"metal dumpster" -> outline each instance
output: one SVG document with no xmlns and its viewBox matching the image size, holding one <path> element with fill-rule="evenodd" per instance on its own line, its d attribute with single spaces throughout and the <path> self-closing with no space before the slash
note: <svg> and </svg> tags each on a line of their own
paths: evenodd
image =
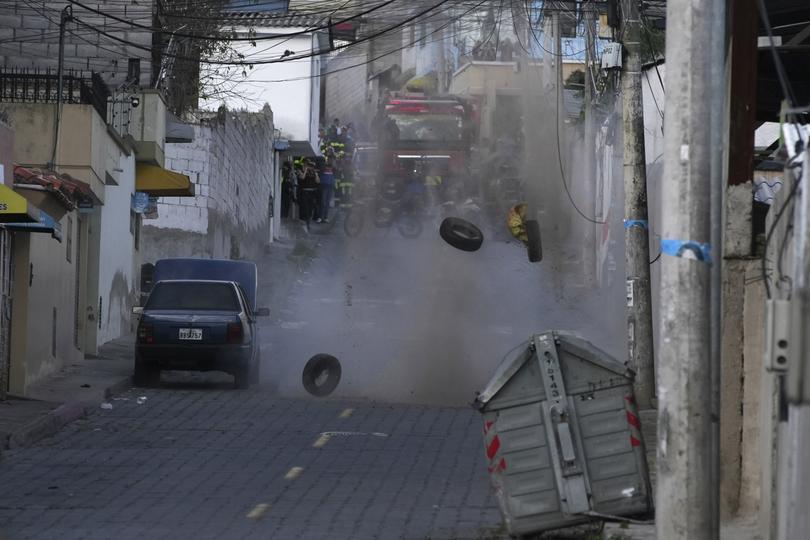
<svg viewBox="0 0 810 540">
<path fill-rule="evenodd" d="M 509 535 L 517 536 L 581 524 L 606 516 L 635 516 L 649 513 L 653 506 L 640 423 L 633 393 L 633 373 L 621 363 L 584 340 L 565 332 L 552 331 L 535 335 L 515 353 L 504 360 L 488 385 L 476 398 L 474 405 L 483 415 L 484 446 L 492 485 Z"/>
</svg>

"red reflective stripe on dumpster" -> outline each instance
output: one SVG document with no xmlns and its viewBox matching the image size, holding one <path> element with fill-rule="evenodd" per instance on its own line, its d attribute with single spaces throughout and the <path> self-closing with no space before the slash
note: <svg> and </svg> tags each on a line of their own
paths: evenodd
<svg viewBox="0 0 810 540">
<path fill-rule="evenodd" d="M 626 395 L 625 398 L 630 404 L 634 405 L 636 404 L 635 399 L 633 395 Z"/>
<path fill-rule="evenodd" d="M 635 437 L 631 435 L 631 437 L 630 435 L 631 446 L 636 447 L 641 445 L 641 444 L 640 440 Z"/>
<path fill-rule="evenodd" d="M 496 454 L 500 446 L 500 442 L 498 436 L 495 436 L 487 448 L 486 454 L 488 459 L 492 460 L 492 459 Z"/>
<path fill-rule="evenodd" d="M 489 473 L 492 473 L 497 470 L 498 472 L 502 471 L 506 469 L 506 463 L 504 458 L 501 458 L 497 466 L 498 467 L 490 466 L 488 468 Z"/>
<path fill-rule="evenodd" d="M 627 411 L 627 420 L 630 425 L 638 429 L 641 429 L 641 426 L 639 418 L 633 413 L 629 411 Z"/>
<path fill-rule="evenodd" d="M 486 421 L 484 427 L 484 433 L 486 434 L 489 430 L 493 424 L 495 422 L 490 421 Z"/>
</svg>

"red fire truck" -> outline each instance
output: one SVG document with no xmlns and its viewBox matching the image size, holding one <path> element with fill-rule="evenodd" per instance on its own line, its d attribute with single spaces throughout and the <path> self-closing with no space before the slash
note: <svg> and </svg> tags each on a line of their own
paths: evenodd
<svg viewBox="0 0 810 540">
<path fill-rule="evenodd" d="M 395 183 L 401 186 L 404 182 L 416 180 L 428 183 L 439 180 L 446 185 L 464 183 L 469 176 L 468 171 L 471 141 L 474 135 L 475 115 L 474 107 L 468 102 L 455 96 L 426 97 L 422 94 L 395 94 L 384 103 L 384 114 L 378 127 L 380 155 L 378 186 L 387 186 L 392 190 Z"/>
</svg>

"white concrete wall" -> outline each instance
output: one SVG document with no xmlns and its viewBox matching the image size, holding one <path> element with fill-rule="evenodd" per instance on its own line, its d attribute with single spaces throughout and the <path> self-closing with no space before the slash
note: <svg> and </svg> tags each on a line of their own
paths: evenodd
<svg viewBox="0 0 810 540">
<path fill-rule="evenodd" d="M 142 248 L 143 262 L 152 262 L 163 257 L 191 256 L 225 258 L 255 258 L 271 240 L 269 205 L 277 175 L 276 153 L 272 149 L 274 131 L 272 113 L 267 107 L 263 112 L 255 113 L 223 111 L 195 127 L 195 139 L 193 143 L 167 144 L 166 164 L 169 169 L 188 175 L 195 184 L 196 195 L 192 197 L 164 197 L 158 201 L 158 218 L 144 221 Z"/>
<path fill-rule="evenodd" d="M 130 218 L 131 198 L 135 190 L 135 169 L 136 165 L 134 152 L 128 156 L 120 152 L 117 167 L 123 171 L 118 174 L 119 185 L 106 185 L 105 203 L 101 210 L 100 241 L 99 279 L 98 288 L 101 301 L 101 312 L 96 322 L 98 326 L 97 343 L 101 345 L 111 340 L 130 333 L 131 313 L 139 272 L 135 247 L 135 237 L 130 228 Z"/>
</svg>

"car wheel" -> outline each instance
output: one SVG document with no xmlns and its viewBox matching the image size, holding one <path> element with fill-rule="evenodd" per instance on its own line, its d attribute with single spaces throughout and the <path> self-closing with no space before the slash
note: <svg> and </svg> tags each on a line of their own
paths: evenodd
<svg viewBox="0 0 810 540">
<path fill-rule="evenodd" d="M 479 228 L 470 222 L 456 217 L 448 217 L 443 220 L 440 226 L 440 235 L 447 243 L 456 248 L 461 250 L 470 252 L 477 251 L 481 246 L 483 242 L 483 234 Z"/>
<path fill-rule="evenodd" d="M 341 376 L 341 367 L 337 358 L 331 355 L 325 354 L 316 354 L 306 363 L 302 376 L 302 382 L 305 389 L 311 394 L 318 397 L 323 397 L 332 393 L 339 384 Z"/>
<path fill-rule="evenodd" d="M 538 262 L 542 260 L 542 248 L 540 228 L 539 223 L 535 220 L 527 220 L 525 223 L 526 231 L 528 240 L 527 245 L 528 258 L 530 262 Z"/>
<path fill-rule="evenodd" d="M 142 387 L 151 387 L 158 386 L 160 381 L 160 369 L 154 366 L 152 366 L 136 360 L 136 363 L 133 376 L 133 382 L 135 386 Z"/>
</svg>

